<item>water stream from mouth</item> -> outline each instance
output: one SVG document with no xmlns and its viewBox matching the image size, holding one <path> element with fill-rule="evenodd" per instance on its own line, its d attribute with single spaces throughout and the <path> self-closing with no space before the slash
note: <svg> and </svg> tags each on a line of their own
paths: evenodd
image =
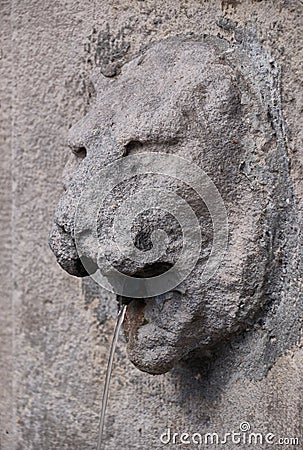
<svg viewBox="0 0 303 450">
<path fill-rule="evenodd" d="M 108 400 L 109 392 L 109 388 L 112 370 L 114 356 L 116 348 L 119 335 L 119 332 L 123 322 L 127 306 L 127 305 L 123 304 L 119 304 L 119 310 L 113 338 L 111 346 L 110 351 L 107 368 L 104 388 L 102 402 L 98 435 L 98 439 L 97 450 L 103 450 L 104 446 L 103 439 L 103 435 L 106 409 Z"/>
</svg>

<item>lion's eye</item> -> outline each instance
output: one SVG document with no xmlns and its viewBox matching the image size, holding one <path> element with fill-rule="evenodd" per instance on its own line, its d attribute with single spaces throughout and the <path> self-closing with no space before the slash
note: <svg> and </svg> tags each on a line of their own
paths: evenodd
<svg viewBox="0 0 303 450">
<path fill-rule="evenodd" d="M 124 156 L 128 156 L 128 155 L 137 151 L 138 150 L 140 150 L 143 145 L 143 143 L 137 140 L 130 140 L 124 147 Z"/>
<path fill-rule="evenodd" d="M 78 158 L 83 159 L 86 157 L 87 153 L 87 151 L 85 147 L 83 146 L 79 147 L 73 147 L 71 148 L 73 153 L 78 157 Z"/>
</svg>

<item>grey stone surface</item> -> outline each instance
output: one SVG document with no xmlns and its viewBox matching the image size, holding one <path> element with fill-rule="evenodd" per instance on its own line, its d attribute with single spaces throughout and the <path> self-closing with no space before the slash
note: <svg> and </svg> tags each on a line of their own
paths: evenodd
<svg viewBox="0 0 303 450">
<path fill-rule="evenodd" d="M 12 282 L 13 264 L 12 251 L 12 236 L 11 232 L 12 206 L 12 197 L 11 156 L 10 152 L 11 144 L 12 114 L 12 93 L 13 83 L 11 73 L 12 72 L 11 47 L 10 34 L 6 32 L 10 29 L 10 15 L 11 11 L 9 3 L 1 6 L 1 13 L 3 20 L 3 26 L 0 31 L 1 37 L 1 59 L 6 62 L 0 66 L 1 85 L 0 86 L 1 108 L 0 138 L 2 153 L 0 174 L 0 201 L 1 207 L 0 230 L 1 254 L 0 276 L 1 278 L 0 289 L 1 295 L 0 338 L 0 380 L 1 402 L 0 421 L 1 427 L 0 448 L 9 448 L 12 442 L 13 430 L 13 406 L 12 402 L 13 386 L 13 318 L 11 306 L 12 293 L 13 287 Z"/>
<path fill-rule="evenodd" d="M 277 187 L 273 199 L 274 205 L 292 190 L 289 209 L 284 212 L 284 204 L 278 207 L 287 243 L 282 253 L 281 280 L 275 280 L 274 287 L 280 288 L 271 305 L 278 308 L 269 315 L 271 323 L 259 321 L 258 326 L 217 349 L 215 357 L 202 364 L 199 353 L 164 375 L 154 376 L 138 371 L 128 360 L 125 343 L 120 340 L 111 387 L 111 393 L 106 425 L 106 448 L 163 448 L 159 437 L 169 426 L 173 432 L 238 432 L 240 421 L 250 422 L 253 431 L 271 432 L 280 437 L 302 437 L 302 347 L 299 339 L 301 291 L 301 253 L 298 236 L 302 223 L 302 131 L 300 125 L 302 93 L 301 49 L 302 5 L 300 1 L 254 2 L 216 1 L 162 2 L 145 1 L 131 2 L 81 2 L 50 3 L 34 2 L 3 4 L 6 13 L 1 18 L 3 34 L 1 61 L 5 73 L 2 100 L 1 142 L 3 142 L 1 193 L 12 195 L 3 204 L 1 247 L 3 267 L 1 303 L 4 318 L 1 324 L 1 449 L 95 449 L 98 420 L 107 355 L 114 324 L 115 299 L 86 280 L 81 281 L 64 273 L 57 265 L 47 245 L 50 223 L 61 192 L 61 174 L 68 156 L 66 137 L 68 128 L 83 117 L 95 95 L 88 77 L 97 69 L 106 75 L 118 74 L 122 66 L 145 45 L 179 34 L 220 35 L 232 43 L 238 43 L 250 60 L 268 64 L 270 85 L 266 87 L 276 100 L 281 89 L 281 105 L 276 105 L 276 116 L 269 110 L 276 133 L 272 146 L 274 159 L 263 172 L 275 174 Z M 289 161 L 289 174 L 282 161 L 286 154 Z M 256 78 L 253 84 L 260 87 L 263 81 Z M 230 442 L 225 448 L 239 448 Z M 281 68 L 280 79 L 276 68 Z M 285 120 L 281 122 L 280 109 Z M 288 228 L 297 225 L 297 231 Z"/>
<path fill-rule="evenodd" d="M 291 299 L 299 287 L 288 290 L 289 274 L 294 277 L 293 256 L 298 245 L 298 227 L 285 144 L 286 139 L 280 104 L 279 71 L 268 55 L 253 42 L 246 45 L 229 45 L 227 41 L 219 38 L 187 35 L 166 39 L 142 52 L 119 70 L 115 78 L 106 78 L 101 74 L 95 74 L 96 99 L 88 114 L 69 131 L 69 141 L 73 159 L 65 173 L 65 193 L 60 199 L 50 240 L 51 246 L 63 268 L 73 275 L 82 276 L 87 274 L 78 255 L 85 257 L 94 272 L 97 266 L 110 277 L 113 268 L 107 268 L 108 260 L 121 273 L 132 277 L 156 275 L 175 264 L 186 246 L 186 229 L 190 229 L 191 245 L 200 247 L 193 233 L 194 225 L 187 210 L 181 205 L 174 211 L 174 192 L 183 197 L 195 212 L 203 235 L 200 255 L 190 274 L 168 295 L 135 299 L 128 306 L 125 327 L 131 360 L 142 370 L 154 374 L 166 372 L 191 351 L 199 349 L 203 357 L 233 335 L 258 324 L 254 332 L 263 341 L 279 334 L 278 342 L 263 350 L 271 355 L 270 361 L 298 337 L 298 325 L 287 338 L 279 329 L 281 301 L 285 294 L 290 309 Z M 229 225 L 229 245 L 219 270 L 205 283 L 200 281 L 214 241 L 212 219 L 203 201 L 194 190 L 194 180 L 178 166 L 174 171 L 178 179 L 157 174 L 156 163 L 162 153 L 182 157 L 200 166 L 217 186 L 226 209 Z M 145 160 L 159 152 L 147 168 L 153 174 L 135 175 L 140 160 L 126 173 L 129 155 L 140 154 Z M 112 177 L 114 188 L 101 203 L 102 196 L 96 176 L 105 167 L 125 158 L 124 170 L 116 164 L 100 177 L 100 186 Z M 122 240 L 122 252 L 116 244 L 114 219 L 118 221 L 120 236 L 129 225 L 136 243 L 136 250 Z M 151 253 L 151 232 L 161 229 L 166 231 L 169 244 L 162 243 L 159 254 Z M 134 208 L 135 202 L 144 213 L 138 221 Z M 183 209 L 184 223 L 179 224 L 172 214 L 181 215 Z M 147 205 L 153 205 L 171 214 L 160 214 Z M 119 210 L 131 195 L 128 207 L 119 214 Z M 95 214 L 91 205 L 96 197 L 98 201 Z M 98 238 L 94 238 L 94 226 L 97 219 Z M 292 329 L 293 322 L 290 316 L 286 329 Z M 192 247 L 185 260 L 194 258 Z M 215 199 L 205 198 L 211 206 Z M 165 162 L 161 160 L 160 167 L 164 171 Z M 163 289 L 169 290 L 163 279 Z M 175 165 L 171 157 L 169 165 Z M 273 330 L 273 319 L 277 324 Z"/>
</svg>

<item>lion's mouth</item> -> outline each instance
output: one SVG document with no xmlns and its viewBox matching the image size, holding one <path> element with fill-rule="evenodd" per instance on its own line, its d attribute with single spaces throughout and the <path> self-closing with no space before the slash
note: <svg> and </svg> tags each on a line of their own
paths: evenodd
<svg viewBox="0 0 303 450">
<path fill-rule="evenodd" d="M 118 301 L 127 305 L 123 326 L 127 342 L 128 353 L 131 360 L 139 369 L 154 374 L 167 372 L 173 366 L 175 358 L 179 355 L 179 349 L 175 345 L 179 333 L 175 328 L 176 322 L 175 317 L 179 315 L 183 294 L 183 290 L 178 291 L 179 285 L 176 289 L 151 297 L 131 298 L 120 295 L 116 297 Z M 62 227 L 55 223 L 50 236 L 50 246 L 62 268 L 70 274 L 79 277 L 83 277 L 91 275 L 99 268 L 95 262 L 88 257 L 84 256 L 79 257 L 72 235 Z M 124 273 L 132 278 L 151 278 L 163 274 L 171 268 L 172 264 L 162 260 L 152 264 L 145 264 L 133 271 L 128 265 L 121 261 L 119 267 Z"/>
<path fill-rule="evenodd" d="M 145 326 L 152 326 L 162 329 L 167 326 L 167 317 L 173 317 L 180 305 L 182 294 L 176 290 L 172 290 L 153 297 L 139 298 L 128 298 L 130 297 L 116 296 L 119 302 L 127 305 L 126 315 L 123 325 L 127 340 L 130 346 L 138 346 L 138 335 L 139 329 Z"/>
<path fill-rule="evenodd" d="M 172 298 L 172 292 L 167 292 L 156 296 L 137 298 L 129 297 L 121 295 L 117 295 L 117 301 L 121 304 L 127 305 L 127 311 L 124 323 L 124 328 L 128 341 L 133 341 L 137 333 L 139 327 L 147 324 L 152 320 L 157 320 L 162 312 L 165 302 Z M 156 262 L 156 263 L 145 265 L 134 273 L 127 273 L 132 278 L 151 278 L 162 274 L 171 268 L 171 264 L 166 263 Z"/>
<path fill-rule="evenodd" d="M 175 324 L 173 319 L 177 314 L 180 307 L 182 295 L 182 288 L 179 292 L 178 288 L 150 297 L 132 298 L 121 295 L 117 295 L 117 300 L 121 303 L 126 304 L 127 308 L 123 326 L 128 345 L 128 352 L 131 359 L 142 370 L 152 373 L 162 373 L 170 368 L 171 364 L 168 357 L 160 364 L 158 369 L 156 364 L 140 365 L 141 358 L 139 355 L 152 353 L 153 355 L 159 351 L 165 355 L 170 355 L 172 351 L 172 343 L 169 344 L 163 340 L 163 336 L 167 333 L 171 335 L 175 335 L 175 330 L 171 329 L 168 324 Z M 62 268 L 72 275 L 79 277 L 83 277 L 91 275 L 99 268 L 95 262 L 86 256 L 79 257 L 72 235 L 66 231 L 62 227 L 55 223 L 50 236 L 50 246 L 57 258 L 58 262 Z M 138 278 L 152 278 L 161 275 L 171 268 L 172 264 L 166 261 L 159 261 L 152 264 L 145 264 L 133 271 L 126 263 L 118 267 L 127 275 L 133 279 Z M 169 316 L 170 320 L 166 321 Z"/>
<path fill-rule="evenodd" d="M 159 322 L 160 316 L 163 312 L 165 306 L 168 302 L 172 301 L 181 294 L 178 291 L 172 290 L 156 296 L 143 298 L 132 298 L 120 296 L 116 296 L 120 304 L 127 305 L 127 316 L 129 319 L 131 315 L 135 321 L 132 322 L 139 324 L 138 318 L 142 313 L 144 316 L 141 325 L 153 322 Z"/>
<path fill-rule="evenodd" d="M 127 342 L 127 349 L 130 360 L 141 370 L 153 374 L 157 374 L 164 373 L 171 369 L 174 364 L 176 355 L 179 351 L 178 346 L 174 345 L 177 339 L 177 334 L 171 325 L 174 323 L 174 317 L 180 307 L 181 299 L 181 294 L 177 291 L 169 291 L 165 293 L 154 297 L 132 299 L 120 297 L 120 301 L 127 303 L 127 307 L 123 327 Z"/>
</svg>

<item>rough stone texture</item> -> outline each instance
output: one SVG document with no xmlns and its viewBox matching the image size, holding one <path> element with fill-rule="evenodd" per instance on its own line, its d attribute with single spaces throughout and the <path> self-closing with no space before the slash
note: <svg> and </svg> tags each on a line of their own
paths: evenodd
<svg viewBox="0 0 303 450">
<path fill-rule="evenodd" d="M 1 142 L 3 146 L 1 172 L 1 195 L 9 193 L 3 205 L 1 236 L 2 263 L 1 294 L 3 318 L 1 325 L 1 449 L 95 449 L 98 418 L 107 354 L 114 324 L 115 304 L 110 295 L 92 285 L 89 280 L 79 281 L 60 270 L 48 247 L 49 224 L 61 192 L 61 173 L 68 156 L 66 137 L 68 128 L 83 117 L 94 94 L 89 78 L 96 68 L 106 75 L 118 73 L 122 65 L 144 45 L 181 33 L 219 35 L 257 53 L 263 47 L 262 54 L 271 55 L 273 72 L 281 66 L 282 113 L 286 122 L 282 132 L 286 142 L 294 200 L 289 221 L 294 225 L 293 214 L 297 216 L 300 230 L 302 223 L 302 131 L 300 125 L 302 97 L 302 35 L 302 4 L 298 1 L 257 2 L 223 1 L 189 1 L 87 2 L 68 1 L 64 3 L 22 2 L 2 5 L 1 32 L 3 36 L 1 70 L 5 71 L 2 100 Z M 302 347 L 298 338 L 302 280 L 300 270 L 301 254 L 298 246 L 291 258 L 287 253 L 287 273 L 277 323 L 273 323 L 269 346 L 262 338 L 262 322 L 259 330 L 253 330 L 256 342 L 247 331 L 239 341 L 229 342 L 210 366 L 201 365 L 199 355 L 178 367 L 166 374 L 155 377 L 139 371 L 128 361 L 124 341 L 120 341 L 113 376 L 106 425 L 107 449 L 162 448 L 159 437 L 169 426 L 173 432 L 223 432 L 238 431 L 240 421 L 248 421 L 254 431 L 271 432 L 278 436 L 300 437 L 302 441 Z M 236 448 L 234 443 L 224 448 Z"/>
<path fill-rule="evenodd" d="M 12 266 L 12 236 L 11 232 L 12 198 L 11 155 L 10 150 L 11 146 L 12 104 L 12 90 L 13 84 L 12 80 L 10 28 L 10 15 L 11 11 L 10 4 L 2 4 L 0 9 L 3 22 L 0 33 L 1 37 L 1 59 L 5 60 L 7 64 L 1 64 L 0 69 L 1 83 L 0 87 L 1 107 L 0 140 L 2 150 L 0 184 L 0 198 L 1 210 L 0 227 L 1 259 L 0 272 L 1 282 L 0 286 L 1 298 L 1 308 L 6 313 L 2 313 L 0 319 L 0 340 L 1 344 L 0 353 L 0 382 L 1 400 L 0 423 L 1 428 L 0 443 L 0 448 L 9 448 L 12 442 L 13 430 L 13 405 L 12 401 L 13 385 L 13 317 L 11 305 L 12 293 L 12 275 L 13 271 Z"/>
<path fill-rule="evenodd" d="M 279 72 L 268 55 L 262 53 L 255 42 L 244 45 L 229 45 L 227 41 L 213 37 L 177 36 L 153 45 L 120 69 L 121 73 L 109 79 L 100 74 L 95 74 L 96 99 L 89 112 L 69 133 L 69 144 L 73 152 L 69 166 L 65 172 L 65 192 L 59 201 L 50 242 L 60 264 L 71 274 L 81 276 L 86 273 L 79 258 L 79 253 L 95 269 L 99 266 L 102 273 L 113 280 L 111 263 L 121 274 L 132 276 L 156 275 L 175 264 L 186 249 L 186 228 L 190 233 L 190 250 L 184 261 L 194 259 L 192 246 L 200 248 L 193 232 L 195 226 L 188 211 L 181 203 L 175 211 L 176 192 L 190 205 L 198 219 L 202 235 L 200 256 L 190 275 L 181 277 L 181 282 L 170 294 L 133 300 L 128 306 L 125 324 L 129 355 L 138 368 L 153 374 L 164 373 L 190 352 L 198 348 L 204 357 L 214 348 L 234 335 L 257 324 L 251 334 L 254 341 L 269 341 L 261 353 L 269 353 L 271 363 L 276 355 L 297 339 L 299 330 L 290 317 L 287 321 L 288 337 L 279 328 L 284 297 L 290 308 L 299 286 L 289 287 L 290 277 L 296 282 L 293 260 L 298 244 L 298 228 L 285 145 L 284 124 L 281 117 L 279 90 Z M 162 153 L 186 158 L 203 168 L 218 188 L 226 208 L 229 225 L 229 245 L 219 269 L 205 284 L 201 280 L 214 238 L 210 214 L 194 189 L 194 183 L 204 178 L 201 173 L 191 177 L 170 158 L 168 164 L 177 178 L 157 174 L 157 160 L 162 171 L 166 164 L 161 158 Z M 101 187 L 111 177 L 114 186 L 102 203 L 96 175 L 108 166 L 113 168 L 99 176 Z M 151 233 L 160 229 L 167 232 L 168 244 L 158 238 L 155 242 L 160 251 L 151 247 Z M 147 166 L 152 173 L 134 176 L 151 154 L 155 157 Z M 134 249 L 121 235 L 129 227 L 136 244 Z M 139 221 L 134 211 L 135 203 L 144 212 Z M 211 208 L 216 201 L 209 190 L 208 199 Z M 129 278 L 129 291 L 135 291 L 134 280 Z M 98 238 L 94 238 L 94 226 L 97 219 Z M 142 156 L 132 165 L 132 155 Z M 271 343 L 271 336 L 278 336 L 279 342 Z M 120 231 L 113 233 L 115 219 Z M 163 208 L 162 215 L 151 207 Z M 119 238 L 122 251 L 115 245 Z M 169 290 L 163 279 L 163 289 Z M 207 191 L 205 182 L 201 192 Z M 96 213 L 93 206 L 96 197 Z"/>
</svg>

